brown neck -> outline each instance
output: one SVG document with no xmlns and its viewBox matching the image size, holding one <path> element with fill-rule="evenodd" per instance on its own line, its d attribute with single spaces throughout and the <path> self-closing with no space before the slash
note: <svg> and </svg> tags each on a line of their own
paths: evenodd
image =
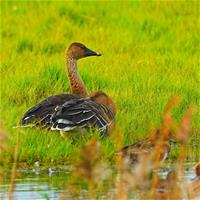
<svg viewBox="0 0 200 200">
<path fill-rule="evenodd" d="M 71 56 L 69 55 L 71 54 L 67 54 L 67 65 L 68 75 L 71 87 L 72 93 L 73 94 L 77 95 L 81 97 L 88 97 L 88 93 L 87 89 L 78 72 L 77 64 L 77 60 Z"/>
</svg>

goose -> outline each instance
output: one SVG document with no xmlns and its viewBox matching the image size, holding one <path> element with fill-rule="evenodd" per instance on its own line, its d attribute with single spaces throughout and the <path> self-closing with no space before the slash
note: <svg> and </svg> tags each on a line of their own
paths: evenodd
<svg viewBox="0 0 200 200">
<path fill-rule="evenodd" d="M 103 132 L 107 132 L 112 125 L 116 111 L 116 107 L 114 103 L 111 98 L 101 91 L 97 91 L 89 94 L 87 89 L 78 72 L 77 61 L 82 58 L 90 56 L 101 56 L 101 54 L 89 49 L 84 45 L 77 42 L 73 42 L 69 47 L 66 54 L 66 60 L 68 76 L 72 93 L 73 94 L 65 94 L 65 93 L 52 96 L 49 97 L 32 107 L 25 113 L 21 119 L 20 124 L 25 127 L 34 126 L 38 126 L 48 128 L 52 130 L 58 130 L 69 131 L 76 128 L 86 128 L 90 126 L 94 127 L 98 129 Z"/>
<path fill-rule="evenodd" d="M 114 123 L 113 123 L 115 112 L 115 105 L 111 99 L 104 93 L 100 91 L 98 91 L 90 97 L 88 98 L 80 98 L 74 99 L 67 101 L 62 105 L 55 108 L 55 112 L 52 114 L 51 119 L 52 127 L 51 125 L 51 130 L 68 131 L 70 131 L 77 128 L 86 128 L 93 127 L 99 130 L 100 132 L 105 133 L 110 133 L 113 127 Z"/>
</svg>

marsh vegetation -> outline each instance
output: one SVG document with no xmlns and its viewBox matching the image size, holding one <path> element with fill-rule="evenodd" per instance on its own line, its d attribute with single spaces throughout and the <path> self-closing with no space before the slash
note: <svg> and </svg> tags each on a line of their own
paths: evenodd
<svg viewBox="0 0 200 200">
<path fill-rule="evenodd" d="M 199 102 L 199 27 L 198 22 L 199 8 L 198 1 L 185 1 L 155 2 L 137 1 L 131 2 L 89 1 L 51 2 L 1 1 L 1 109 L 0 116 L 2 127 L 0 148 L 1 152 L 1 174 L 5 183 L 7 175 L 11 181 L 11 187 L 20 174 L 18 169 L 35 169 L 34 163 L 40 162 L 40 167 L 46 172 L 50 168 L 55 168 L 59 165 L 66 166 L 73 165 L 70 175 L 61 186 L 62 190 L 71 190 L 74 198 L 87 191 L 86 198 L 129 198 L 134 194 L 129 191 L 139 191 L 135 182 L 124 182 L 124 177 L 117 177 L 121 165 L 115 154 L 124 146 L 136 142 L 147 137 L 151 137 L 152 130 L 160 127 L 163 120 L 165 106 L 173 96 L 180 96 L 181 100 L 170 113 L 178 128 L 190 105 L 193 111 L 185 125 L 187 134 L 183 140 L 188 139 L 183 143 L 173 144 L 166 164 L 155 166 L 165 170 L 166 165 L 174 163 L 178 166 L 185 166 L 184 161 L 200 161 L 200 147 L 199 121 L 200 117 Z M 98 58 L 83 59 L 79 63 L 79 71 L 84 82 L 90 91 L 103 90 L 117 103 L 116 129 L 110 137 L 101 137 L 98 132 L 91 130 L 86 134 L 75 132 L 68 134 L 63 138 L 59 133 L 37 128 L 12 128 L 18 125 L 21 117 L 26 110 L 40 101 L 49 96 L 65 92 L 69 94 L 70 90 L 65 68 L 65 49 L 72 41 L 79 41 L 100 52 L 102 56 Z M 155 195 L 155 186 L 158 181 L 157 175 L 153 174 L 151 181 L 153 191 L 150 196 Z M 131 171 L 127 170 L 125 177 L 132 177 Z M 11 173 L 4 173 L 6 169 L 12 169 Z M 15 188 L 9 187 L 10 195 Z M 65 198 L 64 192 L 59 198 Z M 142 193 L 138 198 L 144 198 Z M 120 186 L 118 180 L 122 180 Z M 59 184 L 59 180 L 54 180 Z M 48 195 L 43 197 L 48 199 Z M 90 155 L 93 151 L 94 155 Z"/>
</svg>

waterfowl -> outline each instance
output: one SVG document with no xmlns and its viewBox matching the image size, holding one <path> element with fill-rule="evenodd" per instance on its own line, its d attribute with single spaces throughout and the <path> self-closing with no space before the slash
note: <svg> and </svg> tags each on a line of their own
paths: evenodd
<svg viewBox="0 0 200 200">
<path fill-rule="evenodd" d="M 157 130 L 155 130 L 150 138 L 146 138 L 142 140 L 136 142 L 130 145 L 128 145 L 122 148 L 119 152 L 122 156 L 122 157 L 126 159 L 132 164 L 133 164 L 138 161 L 139 157 L 139 156 L 143 155 L 152 156 L 153 161 L 157 161 L 161 162 L 165 160 L 170 150 L 170 144 L 168 138 L 169 137 L 163 137 L 163 135 L 159 129 Z"/>
<path fill-rule="evenodd" d="M 138 161 L 138 157 L 141 155 L 151 155 L 154 162 L 158 162 L 163 161 L 166 159 L 171 147 L 170 146 L 170 142 L 173 138 L 174 141 L 174 136 L 171 129 L 173 122 L 171 115 L 171 111 L 174 106 L 175 106 L 178 99 L 176 96 L 169 101 L 165 107 L 164 112 L 163 119 L 160 128 L 153 131 L 150 137 L 144 139 L 136 142 L 136 143 L 128 145 L 122 148 L 119 152 L 120 155 L 127 160 L 132 164 Z"/>
<path fill-rule="evenodd" d="M 101 130 L 107 131 L 114 119 L 115 111 L 116 113 L 115 105 L 111 99 L 104 93 L 100 91 L 95 92 L 89 95 L 87 89 L 78 72 L 77 61 L 82 58 L 90 56 L 101 56 L 101 54 L 95 52 L 89 49 L 84 45 L 80 43 L 75 42 L 70 45 L 67 51 L 66 58 L 68 76 L 71 88 L 72 94 L 62 94 L 51 96 L 34 106 L 27 111 L 22 118 L 20 123 L 24 126 L 36 125 L 49 128 L 53 130 L 61 130 L 66 131 L 71 130 L 78 127 L 84 127 L 93 126 L 98 128 Z"/>
<path fill-rule="evenodd" d="M 96 94 L 91 97 L 87 98 L 79 98 L 68 101 L 66 101 L 63 105 L 55 107 L 55 111 L 51 117 L 51 121 L 52 125 L 51 130 L 70 131 L 76 128 L 86 128 L 93 127 L 97 129 L 101 132 L 109 132 L 110 128 L 112 130 L 115 111 L 113 108 L 114 104 L 110 98 L 104 93 L 102 92 L 94 93 Z"/>
</svg>

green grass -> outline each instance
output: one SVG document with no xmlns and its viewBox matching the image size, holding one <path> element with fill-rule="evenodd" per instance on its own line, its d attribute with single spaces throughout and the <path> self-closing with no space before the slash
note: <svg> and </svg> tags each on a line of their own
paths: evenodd
<svg viewBox="0 0 200 200">
<path fill-rule="evenodd" d="M 196 109 L 193 119 L 191 139 L 199 144 L 200 139 L 199 132 L 199 75 L 199 59 L 198 14 L 198 1 L 179 1 L 153 2 L 143 1 L 121 2 L 96 1 L 52 2 L 18 2 L 1 1 L 1 120 L 5 128 L 10 134 L 10 144 L 16 144 L 16 135 L 19 133 L 19 161 L 25 161 L 32 163 L 38 160 L 45 162 L 69 162 L 76 149 L 92 137 L 91 135 L 85 138 L 81 136 L 75 143 L 71 138 L 63 138 L 58 134 L 36 129 L 13 129 L 12 127 L 18 124 L 20 118 L 27 109 L 48 96 L 64 92 L 70 93 L 69 83 L 66 76 L 65 63 L 65 50 L 71 42 L 78 41 L 84 43 L 90 48 L 103 54 L 103 56 L 84 59 L 79 61 L 79 71 L 89 91 L 102 90 L 111 96 L 116 103 L 118 110 L 116 122 L 121 129 L 120 133 L 124 135 L 122 143 L 128 144 L 148 135 L 152 127 L 158 127 L 162 119 L 163 110 L 165 105 L 172 96 L 179 95 L 183 98 L 181 103 L 174 112 L 175 119 L 180 120 L 188 105 L 193 105 Z M 112 159 L 116 145 L 110 137 L 102 140 L 106 156 Z"/>
</svg>

